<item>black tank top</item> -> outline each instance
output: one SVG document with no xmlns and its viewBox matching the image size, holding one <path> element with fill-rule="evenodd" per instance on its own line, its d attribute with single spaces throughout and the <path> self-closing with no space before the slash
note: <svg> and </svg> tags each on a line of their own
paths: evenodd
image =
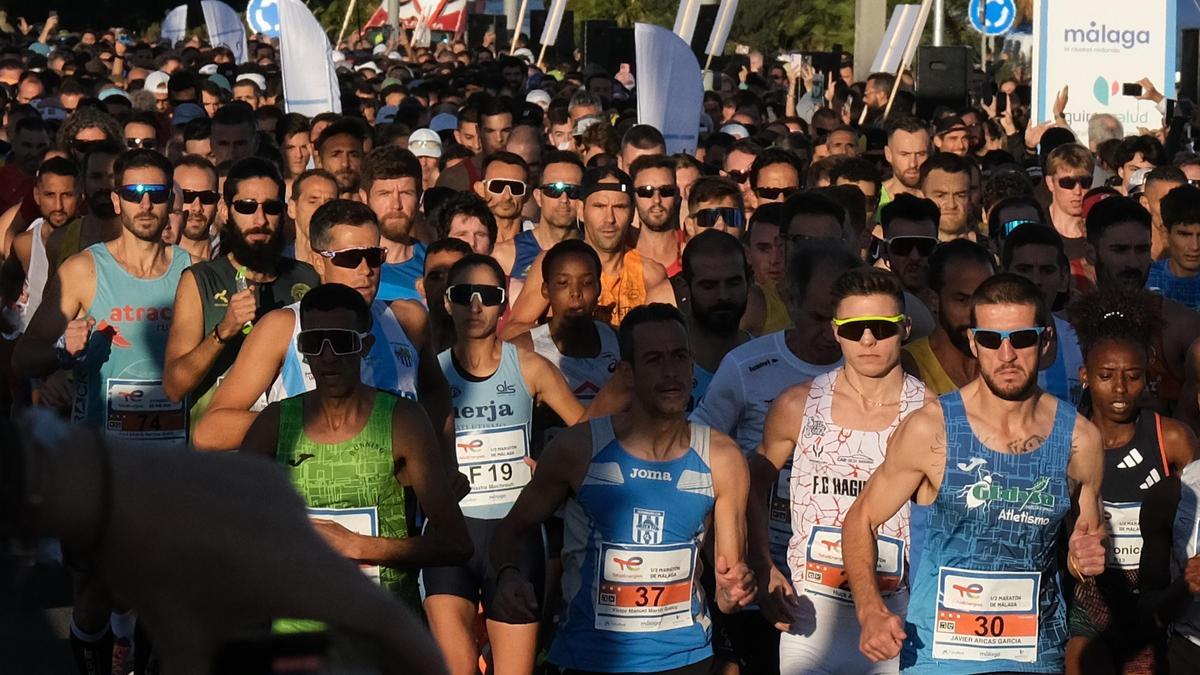
<svg viewBox="0 0 1200 675">
<path fill-rule="evenodd" d="M 1144 409 L 1139 412 L 1134 435 L 1130 442 L 1123 446 L 1106 450 L 1104 454 L 1104 473 L 1101 491 L 1102 500 L 1112 502 L 1141 502 L 1148 490 L 1168 475 L 1169 471 L 1161 441 L 1161 419 L 1158 413 Z"/>
</svg>

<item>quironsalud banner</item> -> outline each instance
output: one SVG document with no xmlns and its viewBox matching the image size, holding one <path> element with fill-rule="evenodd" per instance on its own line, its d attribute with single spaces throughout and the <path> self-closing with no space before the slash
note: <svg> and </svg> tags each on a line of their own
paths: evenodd
<svg viewBox="0 0 1200 675">
<path fill-rule="evenodd" d="M 301 0 L 278 0 L 280 35 L 280 52 L 286 113 L 295 112 L 311 117 L 324 112 L 341 113 L 340 94 L 332 57 L 332 50 L 328 38 L 320 24 Z"/>
</svg>

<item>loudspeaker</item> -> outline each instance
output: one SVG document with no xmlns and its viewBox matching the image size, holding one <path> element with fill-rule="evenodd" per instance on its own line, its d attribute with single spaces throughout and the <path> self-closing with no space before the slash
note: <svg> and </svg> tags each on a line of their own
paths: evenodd
<svg viewBox="0 0 1200 675">
<path fill-rule="evenodd" d="M 600 63 L 608 60 L 608 47 L 605 43 L 604 34 L 606 30 L 618 28 L 615 20 L 603 19 L 585 21 L 583 25 L 583 62 L 584 66 L 591 63 Z"/>
<path fill-rule="evenodd" d="M 507 33 L 507 20 L 504 15 L 468 14 L 467 19 L 467 44 L 472 49 L 482 47 L 484 36 L 490 28 L 496 32 L 496 41 L 492 50 L 506 50 L 510 43 Z"/>
<path fill-rule="evenodd" d="M 699 63 L 703 65 L 706 59 L 705 50 L 715 23 L 719 8 L 719 4 L 706 4 L 700 6 L 691 44 L 692 51 L 696 56 Z"/>
<path fill-rule="evenodd" d="M 575 45 L 573 18 L 573 11 L 568 10 L 564 12 L 555 44 L 546 49 L 545 64 L 549 69 L 560 60 L 570 60 L 573 56 Z M 531 10 L 530 31 L 531 43 L 536 43 L 541 37 L 547 18 L 547 10 Z M 541 44 L 537 44 L 532 48 L 535 59 L 540 52 Z"/>
<path fill-rule="evenodd" d="M 1200 90 L 1200 29 L 1183 29 L 1182 34 L 1182 59 L 1180 63 L 1181 79 L 1180 98 L 1196 101 Z"/>
<path fill-rule="evenodd" d="M 632 71 L 636 74 L 636 51 L 633 28 L 626 28 L 613 27 L 603 30 L 601 38 L 606 47 L 604 58 L 597 61 L 609 75 L 617 75 L 620 63 L 629 63 Z"/>
<path fill-rule="evenodd" d="M 951 107 L 956 113 L 968 104 L 968 78 L 971 71 L 971 54 L 969 48 L 964 46 L 944 47 L 923 46 L 918 49 L 916 76 L 917 111 L 919 116 L 929 117 L 937 106 Z"/>
</svg>

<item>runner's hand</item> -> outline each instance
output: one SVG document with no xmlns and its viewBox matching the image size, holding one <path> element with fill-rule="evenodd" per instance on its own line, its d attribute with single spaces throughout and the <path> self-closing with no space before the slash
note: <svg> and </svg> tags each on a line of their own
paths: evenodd
<svg viewBox="0 0 1200 675">
<path fill-rule="evenodd" d="M 344 556 L 353 560 L 360 559 L 358 544 L 358 535 L 352 532 L 339 523 L 330 520 L 314 518 L 312 522 L 314 528 L 321 537 L 335 550 Z"/>
<path fill-rule="evenodd" d="M 757 587 L 754 574 L 744 561 L 739 561 L 731 567 L 724 556 L 718 556 L 716 560 L 715 573 L 716 590 L 718 605 L 722 612 L 731 613 L 738 611 L 753 602 Z"/>
<path fill-rule="evenodd" d="M 860 651 L 873 662 L 879 662 L 894 658 L 898 655 L 907 636 L 904 630 L 902 618 L 885 609 L 881 609 L 860 617 Z"/>
<path fill-rule="evenodd" d="M 530 623 L 538 621 L 538 603 L 533 585 L 514 568 L 507 568 L 502 570 L 500 575 L 497 579 L 497 589 L 494 601 L 494 610 L 497 615 L 505 618 L 507 623 Z"/>
<path fill-rule="evenodd" d="M 1184 576 L 1190 592 L 1194 594 L 1200 594 L 1200 554 L 1189 559 L 1186 566 Z"/>
<path fill-rule="evenodd" d="M 799 605 L 799 599 L 791 582 L 774 564 L 770 564 L 765 574 L 759 574 L 767 579 L 767 585 L 759 587 L 758 604 L 765 618 L 778 630 L 785 632 L 789 630 Z"/>
<path fill-rule="evenodd" d="M 69 355 L 73 357 L 79 356 L 85 349 L 91 333 L 96 324 L 96 320 L 90 316 L 85 318 L 72 320 L 68 323 L 64 332 L 65 344 L 65 348 Z"/>
<path fill-rule="evenodd" d="M 1074 559 L 1073 571 L 1085 577 L 1090 577 L 1098 575 L 1104 571 L 1107 558 L 1103 542 L 1103 531 L 1094 531 L 1090 523 L 1083 520 L 1078 520 L 1069 540 L 1068 561 Z"/>
<path fill-rule="evenodd" d="M 217 332 L 223 340 L 228 340 L 240 332 L 246 323 L 255 319 L 257 312 L 257 297 L 254 286 L 252 285 L 246 289 L 235 293 L 230 299 L 226 314 L 217 327 Z"/>
</svg>

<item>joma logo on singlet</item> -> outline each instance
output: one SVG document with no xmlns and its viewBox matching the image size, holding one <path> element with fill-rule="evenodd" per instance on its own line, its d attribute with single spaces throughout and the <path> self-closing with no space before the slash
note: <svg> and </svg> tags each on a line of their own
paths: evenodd
<svg viewBox="0 0 1200 675">
<path fill-rule="evenodd" d="M 508 404 L 498 404 L 493 400 L 486 405 L 472 406 L 463 406 L 454 408 L 454 414 L 456 418 L 465 419 L 481 419 L 491 423 L 502 417 L 508 417 L 514 414 L 512 407 Z"/>
<path fill-rule="evenodd" d="M 630 472 L 630 478 L 664 481 L 671 481 L 672 477 L 671 473 L 666 471 L 652 470 L 637 468 L 633 468 Z"/>
</svg>

